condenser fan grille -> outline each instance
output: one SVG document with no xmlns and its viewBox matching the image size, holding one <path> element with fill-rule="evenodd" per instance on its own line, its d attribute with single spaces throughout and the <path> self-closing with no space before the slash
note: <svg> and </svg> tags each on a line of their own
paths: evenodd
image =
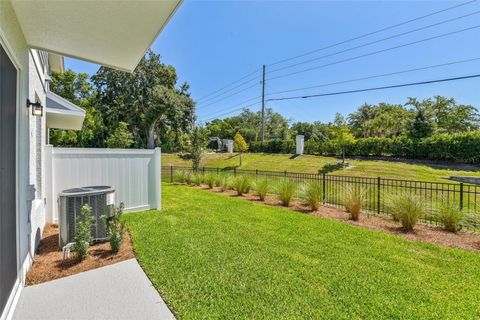
<svg viewBox="0 0 480 320">
<path fill-rule="evenodd" d="M 102 217 L 103 215 L 110 216 L 113 214 L 113 206 L 114 190 L 110 187 L 90 187 L 78 188 L 66 190 L 60 194 L 59 201 L 60 210 L 59 219 L 60 234 L 59 236 L 60 248 L 66 244 L 73 241 L 76 231 L 76 221 L 81 218 L 81 212 L 83 205 L 88 204 L 91 208 L 91 214 L 94 218 L 91 233 L 93 240 L 103 240 L 107 237 L 105 225 Z"/>
</svg>

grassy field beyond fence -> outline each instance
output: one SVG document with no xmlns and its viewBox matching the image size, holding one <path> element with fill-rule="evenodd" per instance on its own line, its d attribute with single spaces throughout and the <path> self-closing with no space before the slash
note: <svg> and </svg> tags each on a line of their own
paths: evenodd
<svg viewBox="0 0 480 320">
<path fill-rule="evenodd" d="M 472 165 L 445 163 L 438 163 L 406 160 L 396 161 L 368 159 L 347 159 L 350 167 L 338 170 L 334 172 L 335 175 L 344 176 L 350 176 L 374 178 L 380 177 L 384 178 L 436 182 L 452 182 L 447 179 L 451 176 L 476 176 L 480 177 L 480 167 Z M 337 163 L 341 160 L 337 158 L 324 156 L 302 155 L 297 157 L 291 154 L 246 153 L 242 157 L 242 166 L 239 166 L 239 154 L 213 153 L 209 153 L 202 156 L 201 166 L 225 168 L 233 168 L 249 170 L 260 170 L 283 171 L 313 173 L 318 173 L 325 165 Z M 162 154 L 162 164 L 165 166 L 191 166 L 191 160 L 178 154 Z"/>
</svg>

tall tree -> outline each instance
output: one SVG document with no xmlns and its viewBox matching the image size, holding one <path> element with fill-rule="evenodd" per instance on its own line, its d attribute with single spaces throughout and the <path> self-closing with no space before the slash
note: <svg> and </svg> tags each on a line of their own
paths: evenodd
<svg viewBox="0 0 480 320">
<path fill-rule="evenodd" d="M 128 123 L 134 135 L 135 146 L 152 148 L 163 141 L 159 136 L 169 130 L 184 131 L 193 124 L 195 104 L 188 94 L 188 85 L 184 84 L 177 89 L 177 76 L 174 68 L 161 63 L 160 56 L 150 50 L 131 74 L 104 67 L 100 68 L 96 75 L 92 76 L 93 83 L 98 93 L 98 107 L 104 115 L 105 125 L 109 128 L 115 128 L 120 121 Z"/>
<path fill-rule="evenodd" d="M 436 131 L 440 133 L 459 133 L 469 131 L 478 130 L 479 126 L 479 119 L 478 110 L 474 107 L 470 105 L 458 105 L 454 99 L 441 96 L 435 96 L 435 97 L 419 101 L 415 98 L 410 98 L 406 104 L 412 106 L 417 110 L 421 108 L 425 110 L 425 116 L 429 118 L 435 125 Z"/>
<path fill-rule="evenodd" d="M 107 146 L 110 148 L 129 148 L 133 143 L 133 134 L 129 131 L 127 123 L 123 122 L 119 122 L 118 126 L 110 135 L 107 139 Z"/>
<path fill-rule="evenodd" d="M 433 134 L 434 130 L 434 124 L 431 118 L 428 114 L 426 109 L 423 107 L 419 107 L 415 116 L 414 120 L 411 122 L 408 134 L 412 139 L 421 139 L 429 136 Z"/>
<path fill-rule="evenodd" d="M 86 112 L 84 122 L 81 130 L 77 131 L 72 130 L 50 129 L 50 143 L 56 146 L 71 147 L 103 147 L 105 143 L 105 128 L 103 124 L 103 119 L 101 113 L 95 108 L 96 100 L 96 94 L 88 80 L 88 75 L 85 73 L 77 73 L 71 70 L 67 70 L 63 73 L 53 72 L 50 86 L 50 90 L 58 95 L 83 108 Z"/>
</svg>

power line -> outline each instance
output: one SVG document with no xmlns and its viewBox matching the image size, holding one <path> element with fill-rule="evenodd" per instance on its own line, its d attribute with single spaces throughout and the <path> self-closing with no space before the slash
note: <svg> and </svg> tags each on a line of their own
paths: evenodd
<svg viewBox="0 0 480 320">
<path fill-rule="evenodd" d="M 306 99 L 319 97 L 339 95 L 357 93 L 371 91 L 390 89 L 397 88 L 422 85 L 462 80 L 475 78 L 479 78 L 480 74 L 475 74 L 473 75 L 463 76 L 448 78 L 432 80 L 417 82 L 384 86 L 367 88 L 351 90 L 335 92 L 315 94 L 311 95 L 298 96 L 275 98 L 266 99 L 267 102 L 274 101 L 279 101 L 301 99 Z M 206 121 L 213 119 L 236 112 L 257 104 L 261 102 L 260 100 L 254 104 L 247 106 L 242 107 L 205 120 Z"/>
<path fill-rule="evenodd" d="M 270 92 L 267 96 L 276 95 L 278 94 L 305 90 L 334 85 L 342 84 L 359 81 L 389 76 L 407 73 L 411 72 L 420 71 L 442 67 L 471 62 L 480 60 L 480 56 L 476 58 L 456 61 L 446 63 L 427 66 L 404 70 L 387 73 L 368 76 L 340 81 L 327 83 L 311 86 L 292 89 L 279 91 Z"/>
<path fill-rule="evenodd" d="M 439 14 L 448 11 L 473 3 L 478 0 L 472 0 L 437 11 L 421 16 L 412 19 L 371 32 L 333 44 L 301 54 L 296 56 L 271 63 L 270 66 L 276 65 L 285 62 L 299 58 L 305 56 L 343 44 L 360 39 L 385 31 L 419 20 Z M 249 77 L 262 69 L 258 68 L 253 71 L 238 79 L 221 88 L 210 93 L 197 100 L 197 102 L 202 103 L 218 98 L 218 97 L 234 90 L 261 77 L 259 75 L 249 80 L 244 82 L 239 85 L 224 92 L 217 96 L 211 97 L 216 94 Z"/>
<path fill-rule="evenodd" d="M 317 88 L 359 81 L 372 79 L 406 73 L 427 70 L 442 67 L 465 63 L 476 61 L 480 60 L 480 56 L 476 58 L 468 59 L 427 66 L 398 71 L 387 73 L 374 75 L 351 79 L 327 83 L 306 87 L 296 88 L 287 90 L 277 91 L 266 94 L 266 96 L 279 95 L 277 94 L 292 92 L 300 91 Z M 248 102 L 261 98 L 261 96 L 257 97 L 254 97 L 236 104 L 230 107 L 224 108 L 215 112 L 208 114 L 207 117 L 220 113 L 223 111 L 235 108 Z M 228 114 L 232 113 L 236 111 L 244 109 L 244 107 L 233 110 L 232 112 L 228 112 Z M 271 84 L 266 83 L 267 86 L 271 86 Z M 270 101 L 268 98 L 266 102 Z"/>
<path fill-rule="evenodd" d="M 305 64 L 315 61 L 334 56 L 347 52 L 361 48 L 375 44 L 389 40 L 409 34 L 424 30 L 441 25 L 447 23 L 455 21 L 475 15 L 480 13 L 480 11 L 474 11 L 476 12 L 469 13 L 464 15 L 449 19 L 425 26 L 397 34 L 384 38 L 359 45 L 345 49 L 332 53 L 318 57 L 299 62 L 269 71 L 269 73 L 273 73 Z"/>
<path fill-rule="evenodd" d="M 268 80 L 272 80 L 286 77 L 318 69 L 342 63 L 347 62 L 366 57 L 385 52 L 405 47 L 424 42 L 444 37 L 472 30 L 480 27 L 480 25 L 474 26 L 458 30 L 430 37 L 396 46 L 387 48 L 356 56 L 321 65 L 293 72 L 266 79 Z"/>
<path fill-rule="evenodd" d="M 380 90 L 396 88 L 412 86 L 423 85 L 435 83 L 447 82 L 454 81 L 476 78 L 480 77 L 480 74 L 475 74 L 473 75 L 463 76 L 448 78 L 425 81 L 409 83 L 393 85 L 376 87 L 360 89 L 351 90 L 335 92 L 315 94 L 311 95 L 297 96 L 267 99 L 267 101 L 278 101 L 300 99 L 305 99 L 319 97 L 338 95 L 355 93 Z"/>
<path fill-rule="evenodd" d="M 224 111 L 244 104 L 249 102 L 253 100 L 259 99 L 262 97 L 260 96 L 256 96 L 258 97 L 253 97 L 239 103 L 237 103 L 232 106 L 225 108 L 222 109 L 212 113 L 207 114 L 207 116 L 210 116 Z M 261 101 L 260 99 L 259 101 Z"/>
<path fill-rule="evenodd" d="M 225 113 L 223 113 L 214 117 L 211 117 L 204 120 L 204 121 L 208 121 L 221 117 L 225 115 L 228 115 L 244 109 L 247 108 L 249 108 L 261 103 L 261 101 L 257 101 L 256 103 L 249 105 L 247 105 Z"/>
<path fill-rule="evenodd" d="M 253 71 L 242 77 L 219 89 L 214 91 L 207 95 L 202 97 L 203 98 L 198 99 L 198 102 L 219 92 L 222 91 L 227 88 L 234 84 L 235 84 L 241 81 L 258 72 L 261 68 L 258 68 Z"/>
<path fill-rule="evenodd" d="M 207 99 L 200 103 L 201 105 L 210 101 L 218 98 L 239 88 L 256 80 L 260 77 L 258 76 L 243 82 L 213 97 Z"/>
<path fill-rule="evenodd" d="M 197 110 L 206 108 L 207 107 L 213 105 L 226 99 L 236 95 L 261 84 L 258 83 L 256 83 L 254 84 L 227 96 L 224 97 L 209 103 L 205 105 L 201 105 Z"/>
<path fill-rule="evenodd" d="M 473 3 L 478 0 L 472 0 L 437 11 L 421 16 L 412 19 L 396 24 L 371 32 L 358 36 L 339 42 L 317 49 L 301 54 L 288 58 L 280 60 L 270 64 L 269 66 L 271 66 L 279 64 L 296 59 L 302 57 L 324 50 L 328 49 L 350 42 L 364 38 L 381 32 L 395 28 L 400 26 L 432 16 L 451 10 Z"/>
</svg>

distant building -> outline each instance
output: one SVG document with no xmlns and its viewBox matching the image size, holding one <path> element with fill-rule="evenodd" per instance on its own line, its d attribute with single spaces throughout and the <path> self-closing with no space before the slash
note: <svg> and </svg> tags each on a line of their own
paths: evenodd
<svg viewBox="0 0 480 320">
<path fill-rule="evenodd" d="M 227 139 L 221 139 L 218 137 L 210 137 L 208 143 L 207 148 L 214 150 L 217 152 L 222 152 L 233 153 L 233 140 Z"/>
</svg>

